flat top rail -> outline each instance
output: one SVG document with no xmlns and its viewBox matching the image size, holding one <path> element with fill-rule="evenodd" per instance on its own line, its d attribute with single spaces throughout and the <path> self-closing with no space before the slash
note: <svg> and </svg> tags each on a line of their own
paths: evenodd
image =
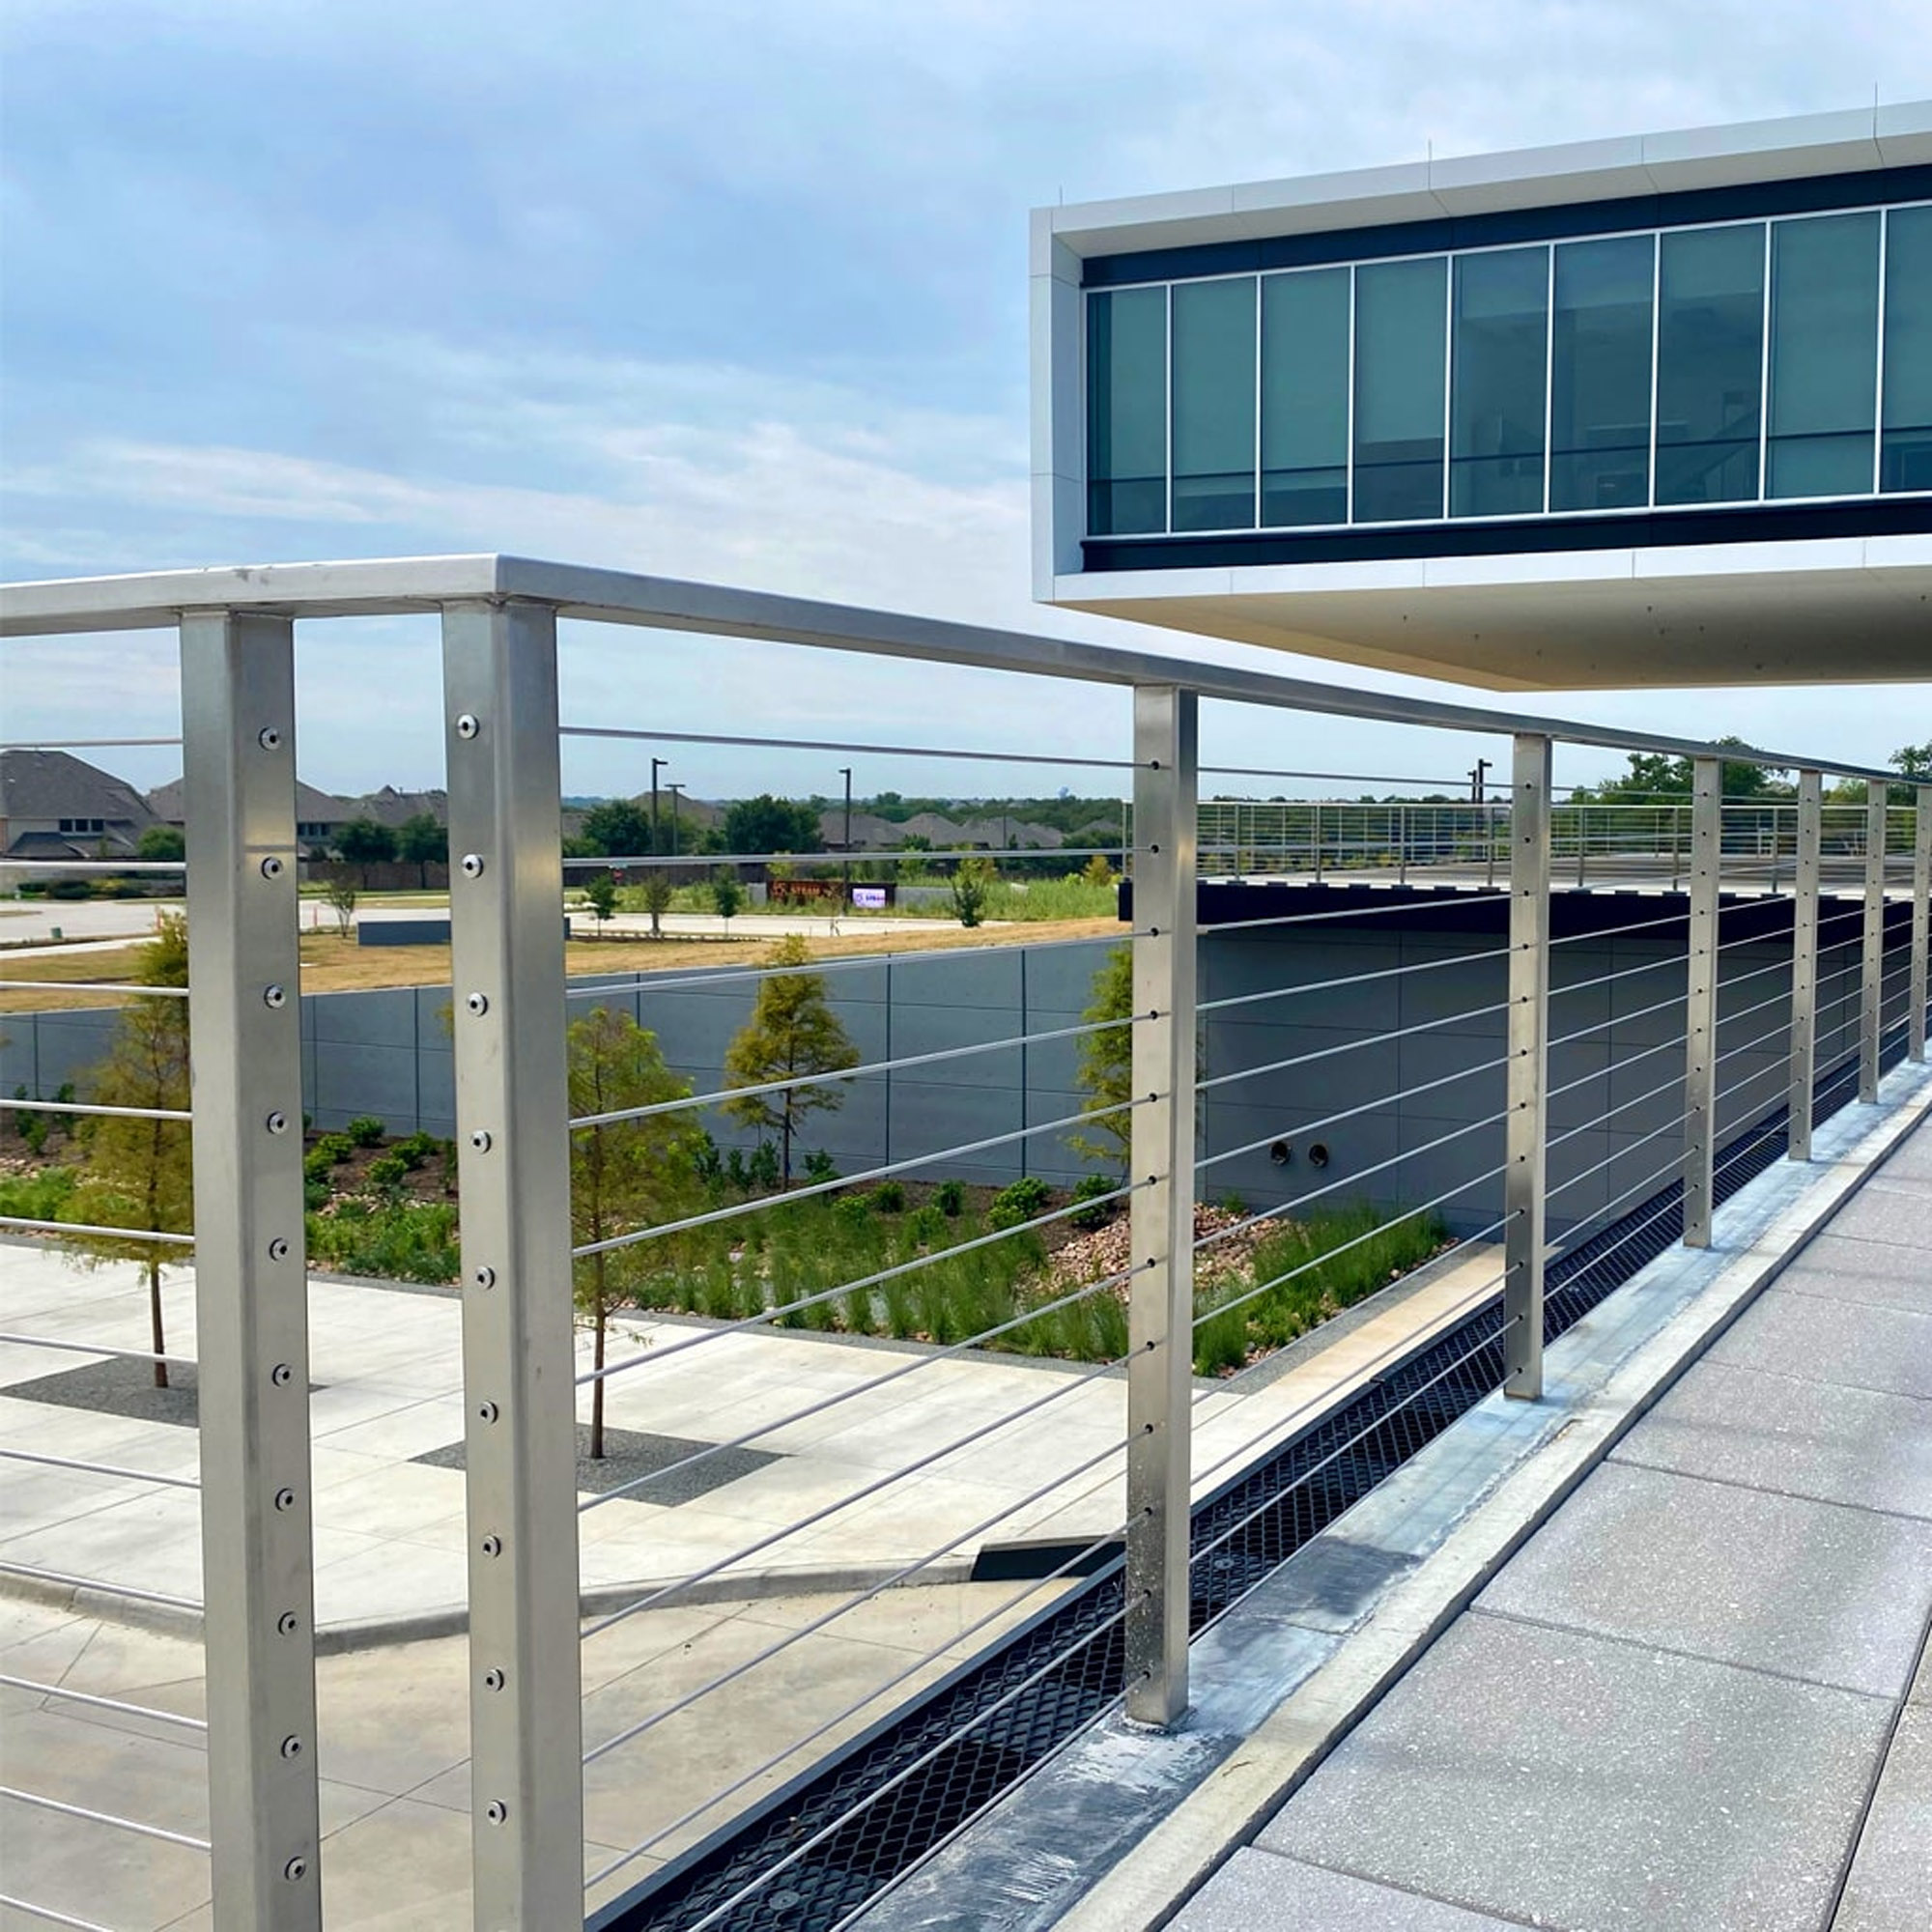
<svg viewBox="0 0 1932 1932">
<path fill-rule="evenodd" d="M 232 566 L 0 584 L 0 638 L 173 627 L 187 610 L 257 610 L 308 617 L 432 613 L 448 602 L 525 600 L 553 606 L 562 617 L 835 649 L 882 656 L 1132 687 L 1179 685 L 1211 698 L 1386 723 L 1493 734 L 1531 733 L 1580 746 L 1830 772 L 1894 782 L 1898 773 L 1744 746 L 1725 745 L 1363 690 L 1026 633 L 738 588 L 494 554 Z"/>
</svg>

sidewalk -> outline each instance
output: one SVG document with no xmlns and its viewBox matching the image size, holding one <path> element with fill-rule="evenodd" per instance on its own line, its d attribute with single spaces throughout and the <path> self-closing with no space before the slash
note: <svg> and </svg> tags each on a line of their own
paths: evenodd
<svg viewBox="0 0 1932 1932">
<path fill-rule="evenodd" d="M 1502 1932 L 1527 1923 L 1571 1932 L 1923 1932 L 1932 1921 L 1932 1674 L 1924 1654 L 1932 1603 L 1932 1133 L 1921 1127 L 1638 1426 L 1176 1921 L 1179 1932 Z"/>
</svg>

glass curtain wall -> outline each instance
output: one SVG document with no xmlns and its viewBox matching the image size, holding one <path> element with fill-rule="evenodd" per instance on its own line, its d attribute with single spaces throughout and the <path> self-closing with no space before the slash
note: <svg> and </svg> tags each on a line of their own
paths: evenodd
<svg viewBox="0 0 1932 1932">
<path fill-rule="evenodd" d="M 1173 290 L 1171 319 L 1173 338 L 1171 387 L 1173 457 L 1172 528 L 1181 532 L 1247 526 L 1255 522 L 1257 293 L 1254 277 L 1176 285 Z"/>
<path fill-rule="evenodd" d="M 1544 459 L 1548 315 L 1549 250 L 1544 246 L 1463 255 L 1455 261 L 1450 513 L 1454 517 L 1541 513 L 1544 507 Z"/>
<path fill-rule="evenodd" d="M 1553 327 L 1551 373 L 1549 507 L 1551 512 L 1640 508 L 1648 504 L 1652 366 L 1655 238 L 1647 235 L 1557 245 L 1554 251 Z"/>
<path fill-rule="evenodd" d="M 1353 520 L 1358 523 L 1439 519 L 1443 514 L 1447 363 L 1445 338 L 1446 256 L 1366 265 L 1356 269 L 1354 332 Z"/>
<path fill-rule="evenodd" d="M 1772 286 L 1767 497 L 1823 497 L 1868 493 L 1872 487 L 1875 460 L 1880 232 L 1876 212 L 1779 221 L 1772 227 Z"/>
<path fill-rule="evenodd" d="M 1890 210 L 1888 219 L 1885 298 L 1883 442 L 1881 458 L 1881 488 L 1888 492 L 1932 490 L 1932 206 Z"/>
<path fill-rule="evenodd" d="M 1932 206 L 1905 206 L 1219 277 L 1090 293 L 1087 303 L 1089 530 L 1096 536 L 1300 528 L 1808 499 L 1932 490 Z"/>
<path fill-rule="evenodd" d="M 1262 524 L 1272 526 L 1333 525 L 1348 522 L 1350 270 L 1341 267 L 1262 277 L 1261 386 Z"/>
<path fill-rule="evenodd" d="M 1088 302 L 1088 465 L 1089 528 L 1097 534 L 1157 532 L 1165 527 L 1168 457 L 1166 417 L 1167 290 L 1163 286 L 1090 295 Z"/>
</svg>

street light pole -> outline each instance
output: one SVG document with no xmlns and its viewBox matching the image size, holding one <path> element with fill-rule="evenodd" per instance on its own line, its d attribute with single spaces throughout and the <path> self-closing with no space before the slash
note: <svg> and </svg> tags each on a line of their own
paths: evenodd
<svg viewBox="0 0 1932 1932">
<path fill-rule="evenodd" d="M 838 768 L 844 781 L 843 818 L 843 846 L 848 855 L 852 848 L 852 787 L 853 772 L 851 767 Z"/>
<path fill-rule="evenodd" d="M 671 797 L 670 856 L 678 857 L 679 820 L 679 796 L 683 788 L 683 781 L 667 781 L 666 787 Z"/>
<path fill-rule="evenodd" d="M 653 756 L 650 761 L 650 799 L 651 856 L 656 857 L 659 832 L 659 793 L 658 777 L 660 770 L 668 767 L 668 759 Z"/>
</svg>

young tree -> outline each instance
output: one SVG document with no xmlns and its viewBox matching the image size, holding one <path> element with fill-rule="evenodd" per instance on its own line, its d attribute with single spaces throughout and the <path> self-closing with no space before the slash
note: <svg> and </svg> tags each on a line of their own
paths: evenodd
<svg viewBox="0 0 1932 1932">
<path fill-rule="evenodd" d="M 651 938 L 662 938 L 661 917 L 670 907 L 674 887 L 668 871 L 654 867 L 646 871 L 640 891 L 641 904 L 651 919 Z"/>
<path fill-rule="evenodd" d="M 711 890 L 714 905 L 728 933 L 729 921 L 742 909 L 745 897 L 744 891 L 735 871 L 728 867 L 719 867 L 711 883 Z"/>
<path fill-rule="evenodd" d="M 964 927 L 973 928 L 981 923 L 995 872 L 990 861 L 974 858 L 961 861 L 953 877 L 952 893 L 954 913 Z"/>
<path fill-rule="evenodd" d="M 351 878 L 345 876 L 329 881 L 326 893 L 327 901 L 336 918 L 340 935 L 347 939 L 352 930 L 358 895 L 356 887 Z"/>
<path fill-rule="evenodd" d="M 829 1008 L 821 976 L 795 970 L 809 962 L 810 952 L 802 936 L 788 935 L 775 948 L 768 964 L 784 970 L 761 981 L 753 1016 L 728 1045 L 725 1062 L 726 1080 L 735 1088 L 757 1088 L 774 1082 L 802 1081 L 775 1092 L 746 1094 L 724 1101 L 724 1112 L 749 1126 L 780 1135 L 780 1188 L 789 1188 L 793 1143 L 807 1114 L 842 1105 L 846 1094 L 842 1085 L 816 1085 L 810 1076 L 836 1074 L 856 1065 L 859 1056 L 844 1029 Z"/>
<path fill-rule="evenodd" d="M 1075 1080 L 1086 1095 L 1082 1113 L 1092 1118 L 1092 1132 L 1068 1135 L 1068 1143 L 1084 1159 L 1123 1170 L 1130 1155 L 1132 1115 L 1125 1103 L 1131 1098 L 1133 965 L 1131 943 L 1111 947 L 1093 982 L 1091 999 L 1081 1017 L 1091 1023 L 1114 1023 L 1080 1037 Z"/>
<path fill-rule="evenodd" d="M 100 1116 L 91 1118 L 80 1179 L 71 1200 L 74 1219 L 98 1226 L 159 1233 L 188 1233 L 192 1227 L 191 1128 L 186 1121 Z M 106 1058 L 94 1069 L 90 1085 L 95 1105 L 185 1112 L 190 1105 L 188 1011 L 186 999 L 162 994 L 139 997 L 122 1014 Z M 148 1280 L 153 1351 L 157 1358 L 166 1354 L 160 1274 L 168 1244 L 104 1236 L 74 1236 L 69 1241 L 93 1265 L 133 1259 L 144 1266 Z M 137 974 L 142 983 L 159 988 L 186 988 L 187 942 L 185 916 L 163 913 Z M 157 1389 L 170 1386 L 166 1362 L 156 1358 L 153 1378 Z"/>
<path fill-rule="evenodd" d="M 676 1218 L 690 1205 L 703 1135 L 693 1118 L 679 1110 L 576 1129 L 571 1138 L 571 1198 L 573 1245 L 590 1245 Z M 572 1118 L 620 1112 L 690 1096 L 693 1088 L 667 1067 L 655 1037 L 625 1013 L 599 1007 L 568 1028 L 568 1099 Z M 610 1315 L 631 1299 L 651 1260 L 644 1243 L 580 1256 L 574 1264 L 574 1305 L 594 1328 L 594 1368 L 604 1368 Z M 589 1455 L 602 1460 L 604 1449 L 604 1378 L 593 1380 Z"/>
<path fill-rule="evenodd" d="M 595 874 L 583 887 L 583 895 L 597 922 L 600 938 L 604 923 L 616 912 L 618 900 L 618 890 L 614 880 L 609 872 Z"/>
</svg>

